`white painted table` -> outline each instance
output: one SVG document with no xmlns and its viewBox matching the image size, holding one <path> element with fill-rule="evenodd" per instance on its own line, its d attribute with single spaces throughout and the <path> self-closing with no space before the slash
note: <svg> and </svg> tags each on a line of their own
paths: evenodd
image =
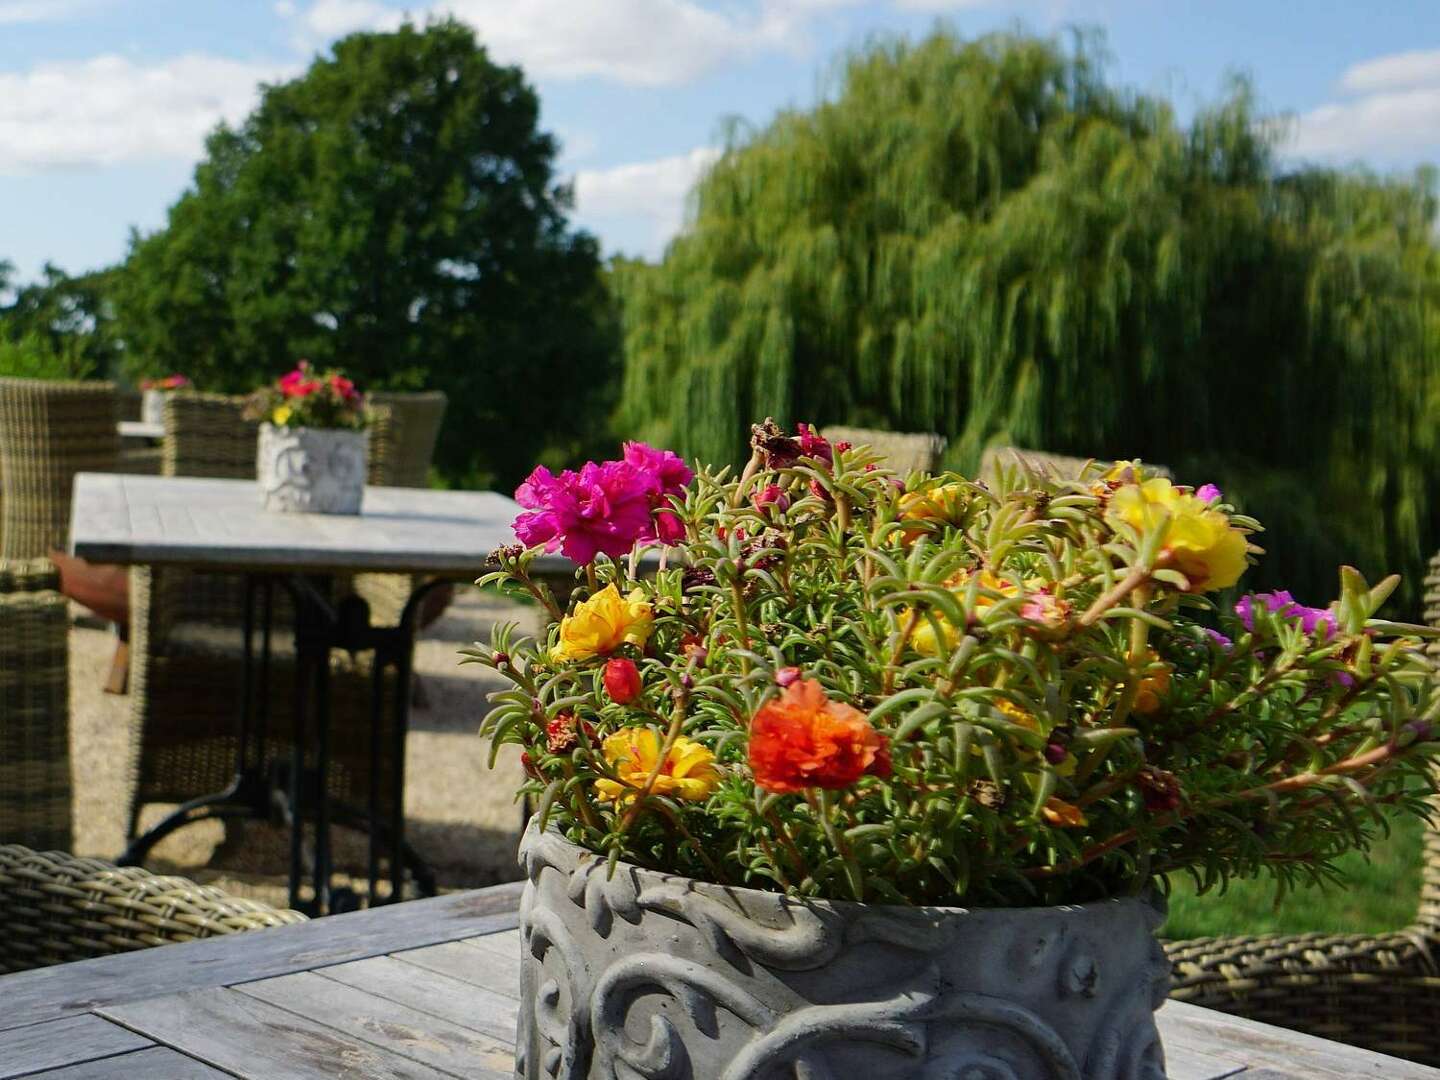
<svg viewBox="0 0 1440 1080">
<path fill-rule="evenodd" d="M 284 587 L 295 604 L 297 707 L 288 792 L 275 793 L 266 762 L 248 760 L 253 731 L 264 730 L 265 693 L 239 693 L 238 759 L 231 787 L 187 802 L 132 843 L 120 861 L 138 864 L 167 833 L 206 817 L 245 814 L 268 818 L 273 796 L 281 794 L 295 822 L 314 820 L 316 837 L 310 898 L 302 895 L 302 828 L 291 827 L 290 907 L 321 915 L 359 903 L 353 892 L 331 892 L 329 824 L 330 696 L 326 687 L 331 649 L 372 650 L 375 664 L 395 671 L 393 736 L 387 748 L 372 743 L 371 793 L 367 805 L 370 836 L 369 898 L 377 899 L 379 836 L 391 850 L 389 898 L 401 898 L 407 861 L 422 891 L 433 891 L 433 875 L 403 843 L 403 766 L 408 717 L 415 616 L 425 591 L 447 580 L 474 580 L 485 568 L 491 550 L 515 542 L 511 525 L 520 507 L 500 493 L 367 487 L 359 516 L 266 512 L 254 481 L 82 473 L 75 480 L 70 533 L 70 553 L 93 562 L 182 568 L 241 575 Z M 423 575 L 397 626 L 371 626 L 363 605 L 331 603 L 329 578 L 337 573 L 388 572 Z M 250 614 L 242 631 L 245 653 L 243 667 L 254 687 L 257 677 Z M 569 573 L 569 561 L 555 557 L 535 560 L 536 573 Z M 382 813 L 377 792 L 383 757 L 394 795 Z M 307 765 L 306 744 L 314 745 L 313 765 Z"/>
<path fill-rule="evenodd" d="M 0 1077 L 39 1080 L 326 1080 L 333 1077 L 511 1080 L 519 997 L 518 885 L 511 884 L 273 929 L 95 959 L 0 977 Z M 1178 1002 L 1168 1002 L 1157 1015 L 1171 1080 L 1422 1080 L 1440 1077 L 1436 1069 Z"/>
</svg>

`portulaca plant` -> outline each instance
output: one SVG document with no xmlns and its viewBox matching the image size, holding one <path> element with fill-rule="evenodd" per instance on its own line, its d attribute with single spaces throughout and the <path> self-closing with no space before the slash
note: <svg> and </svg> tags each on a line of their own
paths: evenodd
<svg viewBox="0 0 1440 1080">
<path fill-rule="evenodd" d="M 793 435 L 768 422 L 754 428 L 752 456 L 742 473 L 688 468 L 675 455 L 630 443 L 623 459 L 557 475 L 539 468 L 519 491 L 518 544 L 495 553 L 496 570 L 482 579 L 533 595 L 552 620 L 538 641 L 505 624 L 468 656 L 507 679 L 481 729 L 495 745 L 518 744 L 542 823 L 608 858 L 712 881 L 809 896 L 899 904 L 992 905 L 1074 902 L 1135 892 L 1180 870 L 1207 888 L 1234 876 L 1272 874 L 1283 886 L 1331 877 L 1339 854 L 1368 845 L 1386 826 L 1386 809 L 1422 813 L 1436 746 L 1432 672 L 1418 645 L 1426 630 L 1377 616 L 1396 579 L 1373 586 L 1343 567 L 1336 601 L 1309 609 L 1282 592 L 1221 601 L 1257 555 L 1258 522 L 1236 513 L 1212 485 L 1193 491 L 1130 462 L 1071 481 L 1014 470 L 980 480 L 954 474 L 895 476 L 867 448 L 828 443 L 805 425 Z M 534 571 L 537 555 L 560 551 L 580 566 L 565 605 Z"/>
</svg>

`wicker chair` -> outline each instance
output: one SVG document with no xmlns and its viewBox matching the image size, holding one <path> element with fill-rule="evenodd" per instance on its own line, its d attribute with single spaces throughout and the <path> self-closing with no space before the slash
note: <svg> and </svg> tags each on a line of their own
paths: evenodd
<svg viewBox="0 0 1440 1080">
<path fill-rule="evenodd" d="M 1424 830 L 1422 887 L 1415 923 L 1400 931 L 1378 935 L 1282 935 L 1203 938 L 1166 944 L 1174 970 L 1171 996 L 1181 1000 L 1440 1067 L 1440 821 L 1439 817 Z M 1427 620 L 1440 626 L 1440 558 L 1431 561 L 1426 594 Z M 1440 655 L 1440 644 L 1431 644 L 1432 654 Z M 1440 815 L 1440 798 L 1432 801 Z"/>
<path fill-rule="evenodd" d="M 1060 479 L 1078 479 L 1083 469 L 1089 462 L 1094 461 L 1102 468 L 1107 468 L 1110 462 L 1006 446 L 988 447 L 982 454 L 979 473 L 982 477 L 990 473 L 998 466 L 1021 465 L 1039 474 L 1050 475 Z M 1170 468 L 1147 461 L 1145 465 L 1148 474 L 1174 479 Z"/>
<path fill-rule="evenodd" d="M 933 472 L 938 469 L 946 441 L 941 435 L 930 433 L 901 433 L 875 429 L 840 426 L 823 428 L 822 435 L 831 442 L 846 441 L 856 445 L 868 446 L 881 455 L 886 465 L 904 477 L 913 471 Z"/>
<path fill-rule="evenodd" d="M 47 559 L 13 563 L 0 562 L 0 839 L 47 847 L 69 847 L 72 835 L 72 786 L 69 744 L 68 607 L 56 590 L 59 576 Z"/>
<path fill-rule="evenodd" d="M 234 776 L 238 759 L 237 714 L 243 680 L 244 586 L 235 576 L 138 567 L 131 570 L 131 715 L 137 733 L 131 765 L 135 780 L 129 818 L 129 836 L 136 836 L 141 808 L 151 803 L 179 803 L 226 789 Z M 241 418 L 243 398 L 177 392 L 166 402 L 165 474 L 253 479 L 257 425 Z M 335 655 L 330 686 L 331 729 L 335 734 L 328 787 L 332 798 L 347 808 L 364 804 L 372 771 L 368 751 L 374 678 L 369 660 Z M 287 764 L 294 744 L 295 669 L 293 644 L 283 630 L 293 615 L 285 589 L 273 590 L 275 632 L 271 662 L 266 726 L 259 752 L 262 763 Z M 381 410 L 371 436 L 383 446 L 398 429 L 387 409 Z M 381 805 L 387 804 L 393 790 L 389 770 L 381 768 L 378 776 Z M 379 738 L 390 739 L 393 709 L 381 709 Z M 394 691 L 393 673 L 387 672 L 378 690 L 389 702 Z M 338 824 L 355 823 L 342 809 L 335 818 Z M 343 595 L 344 583 L 336 581 L 336 595 Z"/>
<path fill-rule="evenodd" d="M 0 846 L 0 974 L 13 972 L 154 946 L 303 922 L 306 918 L 297 912 L 275 909 L 256 901 L 229 896 L 217 888 L 201 886 L 183 878 L 155 876 L 139 868 L 120 868 L 96 859 L 80 858 L 57 851 L 39 852 L 17 845 Z"/>
<path fill-rule="evenodd" d="M 372 474 L 378 464 L 379 472 L 390 486 L 424 488 L 429 487 L 429 471 L 448 401 L 446 394 L 437 391 L 420 393 L 371 392 L 368 396 L 372 406 L 391 410 L 397 430 L 382 432 L 382 437 L 373 443 Z M 360 574 L 354 578 L 353 589 L 370 607 L 372 621 L 378 625 L 398 625 L 406 603 L 421 579 L 414 575 L 388 574 Z M 429 625 L 444 609 L 449 597 L 437 597 L 433 603 L 426 603 L 419 626 Z"/>
<path fill-rule="evenodd" d="M 66 548 L 74 477 L 80 471 L 113 471 L 118 457 L 115 386 L 107 382 L 69 382 L 0 378 L 0 469 L 5 495 L 0 507 L 0 558 L 15 560 L 33 559 Z"/>
</svg>

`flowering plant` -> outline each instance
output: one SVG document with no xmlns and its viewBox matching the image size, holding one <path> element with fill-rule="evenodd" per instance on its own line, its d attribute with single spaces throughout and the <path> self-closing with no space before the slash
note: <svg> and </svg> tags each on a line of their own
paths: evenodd
<svg viewBox="0 0 1440 1080">
<path fill-rule="evenodd" d="M 368 423 L 365 399 L 350 379 L 336 368 L 317 373 L 306 360 L 301 360 L 293 370 L 279 378 L 274 384 L 257 389 L 248 399 L 245 414 L 247 418 L 266 421 L 278 427 L 333 429 L 361 429 Z"/>
<path fill-rule="evenodd" d="M 541 820 L 590 850 L 659 870 L 797 895 L 906 904 L 1006 905 L 1081 901 L 1133 892 L 1171 872 L 1190 872 L 1203 889 L 1238 875 L 1273 874 L 1283 886 L 1333 877 L 1333 859 L 1385 829 L 1384 807 L 1422 813 L 1436 741 L 1431 669 L 1417 646 L 1427 630 L 1375 617 L 1397 578 L 1370 587 L 1353 568 L 1340 571 L 1340 598 L 1324 610 L 1305 608 L 1284 592 L 1220 602 L 1254 555 L 1258 523 L 1235 512 L 1211 484 L 1194 491 L 1128 463 L 1069 482 L 1010 469 L 982 482 L 955 475 L 896 477 L 868 449 L 828 443 L 807 427 L 792 436 L 769 422 L 755 427 L 750 462 L 737 478 L 706 469 L 661 479 L 649 448 L 635 449 L 633 472 L 611 462 L 557 478 L 540 470 L 521 489 L 520 545 L 495 552 L 496 570 L 480 579 L 529 591 L 554 619 L 541 640 L 521 639 L 509 624 L 467 655 L 508 679 L 481 728 L 495 745 L 518 744 Z M 562 608 L 540 575 L 546 550 L 561 550 L 582 563 L 571 601 Z M 638 546 L 667 541 L 655 573 L 637 575 Z"/>
<path fill-rule="evenodd" d="M 146 391 L 150 390 L 171 391 L 191 386 L 191 380 L 182 374 L 175 373 L 168 376 L 142 379 L 140 383 L 140 389 Z"/>
</svg>

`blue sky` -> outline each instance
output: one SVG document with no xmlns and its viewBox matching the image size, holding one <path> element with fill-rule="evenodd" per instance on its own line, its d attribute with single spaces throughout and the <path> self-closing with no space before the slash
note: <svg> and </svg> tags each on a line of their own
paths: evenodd
<svg viewBox="0 0 1440 1080">
<path fill-rule="evenodd" d="M 1394 170 L 1440 160 L 1440 0 L 480 0 L 0 0 L 0 255 L 31 276 L 48 259 L 75 273 L 120 259 L 131 228 L 155 229 L 189 178 L 205 132 L 222 118 L 240 119 L 255 100 L 257 83 L 296 75 L 313 55 L 346 31 L 389 27 L 404 15 L 453 14 L 474 26 L 497 60 L 521 64 L 542 95 L 544 124 L 563 139 L 561 170 L 576 181 L 578 222 L 598 234 L 607 250 L 655 257 L 683 220 L 684 194 L 713 153 L 721 118 L 735 115 L 760 125 L 781 108 L 815 102 L 836 53 L 881 32 L 921 36 L 941 18 L 966 35 L 1020 24 L 1054 33 L 1072 25 L 1100 27 L 1107 34 L 1114 80 L 1171 98 L 1184 116 L 1217 94 L 1228 72 L 1249 73 L 1266 108 L 1294 116 L 1292 157 Z"/>
</svg>

